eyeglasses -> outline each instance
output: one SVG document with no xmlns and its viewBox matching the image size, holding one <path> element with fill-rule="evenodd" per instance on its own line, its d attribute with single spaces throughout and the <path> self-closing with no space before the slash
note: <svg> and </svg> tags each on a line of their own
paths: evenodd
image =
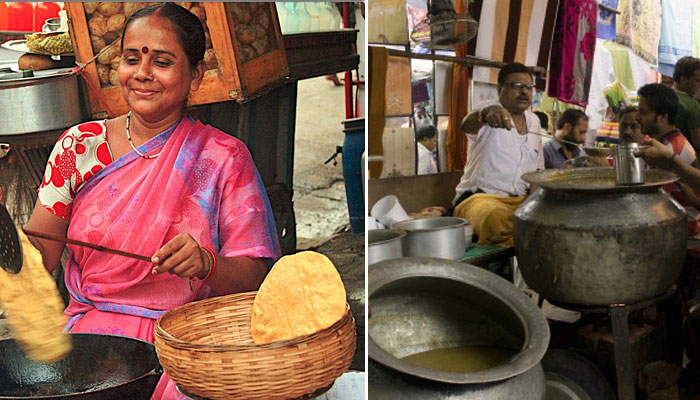
<svg viewBox="0 0 700 400">
<path fill-rule="evenodd" d="M 531 90 L 535 88 L 535 84 L 528 84 L 517 82 L 507 82 L 503 85 L 506 85 L 514 89 L 519 90 L 526 89 Z"/>
</svg>

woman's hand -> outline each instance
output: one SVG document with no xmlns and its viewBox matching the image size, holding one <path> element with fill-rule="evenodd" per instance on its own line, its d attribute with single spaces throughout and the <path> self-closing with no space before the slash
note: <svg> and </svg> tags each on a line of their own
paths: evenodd
<svg viewBox="0 0 700 400">
<path fill-rule="evenodd" d="M 211 261 L 205 250 L 202 249 L 192 236 L 187 233 L 180 233 L 167 243 L 152 256 L 151 260 L 156 265 L 151 272 L 155 274 L 165 272 L 173 273 L 182 278 L 193 278 L 204 279 L 208 274 L 212 267 Z"/>
</svg>

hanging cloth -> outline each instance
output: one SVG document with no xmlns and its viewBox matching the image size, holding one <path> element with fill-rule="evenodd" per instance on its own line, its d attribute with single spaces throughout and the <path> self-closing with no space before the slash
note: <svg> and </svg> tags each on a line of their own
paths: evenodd
<svg viewBox="0 0 700 400">
<path fill-rule="evenodd" d="M 656 65 L 658 61 L 658 51 L 661 29 L 661 0 L 620 0 L 618 9 L 622 12 L 617 21 L 617 27 L 616 25 L 617 37 L 616 42 L 631 48 L 636 54 L 652 65 Z"/>
<path fill-rule="evenodd" d="M 466 164 L 467 144 L 467 137 L 460 129 L 461 122 L 468 112 L 468 97 L 469 75 L 468 69 L 465 65 L 454 63 L 452 71 L 452 82 L 450 90 L 449 117 L 446 139 L 447 159 L 447 172 L 462 170 Z M 456 57 L 464 57 L 467 53 L 467 42 L 459 45 L 455 47 Z M 456 13 L 466 13 L 466 8 L 464 2 L 458 1 L 456 4 Z"/>
<path fill-rule="evenodd" d="M 547 94 L 564 102 L 586 107 L 591 82 L 596 39 L 597 15 L 597 3 L 593 0 L 568 0 L 560 5 L 553 39 L 548 80 Z"/>
<path fill-rule="evenodd" d="M 599 8 L 598 12 L 597 27 L 597 38 L 608 40 L 615 40 L 616 36 L 616 14 L 603 8 Z M 618 0 L 602 0 L 601 3 L 612 8 L 616 9 L 618 5 Z"/>
</svg>

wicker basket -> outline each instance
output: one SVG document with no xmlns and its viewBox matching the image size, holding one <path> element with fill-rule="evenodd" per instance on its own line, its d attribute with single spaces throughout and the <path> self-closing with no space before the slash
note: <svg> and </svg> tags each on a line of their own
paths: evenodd
<svg viewBox="0 0 700 400">
<path fill-rule="evenodd" d="M 155 346 L 162 367 L 183 392 L 210 399 L 283 399 L 298 398 L 328 387 L 349 367 L 356 348 L 355 322 L 348 306 L 343 317 L 330 327 L 319 332 L 290 340 L 261 345 L 254 344 L 250 332 L 251 311 L 256 292 L 249 292 L 218 297 L 186 304 L 169 311 L 158 319 L 155 329 Z"/>
</svg>

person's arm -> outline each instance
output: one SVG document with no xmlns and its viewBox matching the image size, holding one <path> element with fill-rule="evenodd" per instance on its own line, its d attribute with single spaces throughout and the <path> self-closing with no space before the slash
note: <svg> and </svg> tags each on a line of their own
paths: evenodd
<svg viewBox="0 0 700 400">
<path fill-rule="evenodd" d="M 697 152 L 699 148 L 700 150 L 700 127 L 690 129 L 690 134 L 692 142 L 691 143 Z"/>
<path fill-rule="evenodd" d="M 651 140 L 645 140 L 642 144 L 649 146 L 635 151 L 635 156 L 643 158 L 650 165 L 669 169 L 674 172 L 696 192 L 700 192 L 700 170 L 693 167 L 684 161 L 674 152 L 659 141 L 653 139 Z"/>
<path fill-rule="evenodd" d="M 265 259 L 244 257 L 224 257 L 214 253 L 216 261 L 212 260 L 205 250 L 187 233 L 181 233 L 167 243 L 153 255 L 152 260 L 156 265 L 153 269 L 153 274 L 166 272 L 173 273 L 183 278 L 193 278 L 202 279 L 207 278 L 205 282 L 218 294 L 223 295 L 257 290 L 262 282 L 267 272 L 267 264 Z M 213 273 L 209 276 L 213 268 Z"/>
<path fill-rule="evenodd" d="M 464 118 L 460 126 L 461 130 L 468 134 L 477 134 L 483 125 L 488 125 L 495 128 L 502 128 L 509 129 L 514 127 L 513 123 L 510 118 L 510 115 L 506 109 L 498 105 L 493 105 L 482 109 L 473 111 Z"/>
<path fill-rule="evenodd" d="M 28 222 L 25 227 L 27 230 L 31 230 L 62 238 L 66 238 L 69 220 L 60 217 L 50 212 L 37 200 L 32 214 Z M 65 247 L 65 243 L 27 236 L 30 242 L 39 250 L 42 255 L 44 266 L 49 272 L 53 272 L 58 265 Z"/>
</svg>

